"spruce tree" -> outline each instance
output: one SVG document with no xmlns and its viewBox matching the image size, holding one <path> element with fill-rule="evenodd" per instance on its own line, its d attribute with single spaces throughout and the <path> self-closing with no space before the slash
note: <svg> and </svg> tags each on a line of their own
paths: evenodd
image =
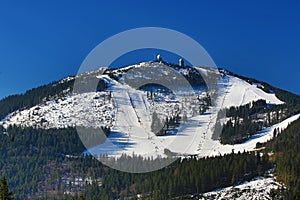
<svg viewBox="0 0 300 200">
<path fill-rule="evenodd" d="M 161 135 L 162 131 L 161 131 L 163 127 L 162 123 L 158 116 L 156 112 L 153 112 L 152 117 L 151 131 L 155 134 L 157 135 Z"/>
<path fill-rule="evenodd" d="M 0 181 L 0 199 L 3 200 L 12 200 L 14 199 L 13 194 L 13 193 L 9 191 L 9 190 L 5 176 L 2 176 L 1 180 Z"/>
</svg>

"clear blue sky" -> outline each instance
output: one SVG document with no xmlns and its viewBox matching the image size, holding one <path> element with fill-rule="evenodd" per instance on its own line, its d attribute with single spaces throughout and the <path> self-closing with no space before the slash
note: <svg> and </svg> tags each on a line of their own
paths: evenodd
<svg viewBox="0 0 300 200">
<path fill-rule="evenodd" d="M 0 98 L 27 90 L 76 73 L 86 55 L 99 43 L 109 37 L 124 30 L 140 27 L 154 26 L 174 29 L 190 36 L 204 46 L 219 67 L 224 67 L 234 72 L 268 82 L 275 86 L 300 94 L 300 4 L 295 1 L 278 1 L 177 1 L 129 1 L 17 1 L 0 1 Z"/>
</svg>

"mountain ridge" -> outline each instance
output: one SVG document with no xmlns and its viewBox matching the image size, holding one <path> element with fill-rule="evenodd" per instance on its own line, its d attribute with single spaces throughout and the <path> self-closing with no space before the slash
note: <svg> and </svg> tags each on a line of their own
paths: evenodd
<svg viewBox="0 0 300 200">
<path fill-rule="evenodd" d="M 47 84 L 30 89 L 23 93 L 10 95 L 1 99 L 0 100 L 0 107 L 2 108 L 6 107 L 6 110 L 1 110 L 0 115 L 0 119 L 2 119 L 12 112 L 16 110 L 35 105 L 41 103 L 43 99 L 48 97 L 54 94 L 54 95 L 65 90 L 69 88 L 72 90 L 72 86 L 74 85 L 74 81 L 76 76 L 72 75 L 67 77 L 66 77 L 56 81 L 51 82 Z M 274 89 L 280 93 L 288 93 L 293 98 L 286 98 L 278 97 L 283 101 L 288 102 L 288 99 L 292 99 L 292 102 L 300 103 L 300 95 L 294 93 L 289 91 L 277 88 L 265 82 L 261 81 L 241 75 L 236 74 L 224 68 L 219 68 L 220 72 L 224 71 L 223 72 L 245 80 L 247 82 L 251 82 L 260 83 L 267 86 L 267 88 L 271 88 Z M 63 86 L 62 89 L 58 88 L 58 92 L 49 93 L 49 87 L 53 87 L 55 86 Z M 36 97 L 30 98 L 30 101 L 26 100 L 29 96 L 35 95 L 33 94 L 36 93 L 39 95 Z M 22 103 L 14 103 L 19 98 L 21 99 Z M 108 69 L 110 70 L 118 70 L 120 68 L 114 69 Z M 11 103 L 16 105 L 11 107 Z M 275 92 L 275 96 L 279 94 Z M 172 64 L 175 66 L 177 64 Z M 268 90 L 264 90 L 267 92 Z M 127 67 L 120 67 L 125 68 Z"/>
</svg>

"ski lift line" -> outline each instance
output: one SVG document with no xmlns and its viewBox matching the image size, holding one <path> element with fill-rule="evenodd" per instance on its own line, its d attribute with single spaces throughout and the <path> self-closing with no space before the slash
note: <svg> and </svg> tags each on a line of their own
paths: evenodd
<svg viewBox="0 0 300 200">
<path fill-rule="evenodd" d="M 126 93 L 129 99 L 131 106 L 133 109 L 135 113 L 137 120 L 138 123 L 141 124 L 140 117 L 138 116 L 137 112 L 133 103 L 133 101 L 131 97 L 132 96 L 130 96 L 128 91 L 126 91 Z"/>
<path fill-rule="evenodd" d="M 244 92 L 242 100 L 240 104 L 241 105 L 242 105 L 245 99 L 246 94 L 250 88 L 247 88 Z"/>
<path fill-rule="evenodd" d="M 226 91 L 223 98 L 222 106 L 221 104 L 221 110 L 223 108 L 226 97 L 226 93 L 227 95 Z M 211 152 L 209 156 L 213 155 L 212 154 L 212 149 L 214 152 L 214 149 L 217 144 L 216 142 L 213 146 L 213 148 L 209 151 Z M 228 90 L 228 89 L 227 88 L 227 90 Z M 211 118 L 211 120 L 212 120 L 212 119 Z"/>
<path fill-rule="evenodd" d="M 209 128 L 213 119 L 211 115 L 210 118 L 210 119 L 206 129 L 205 134 L 206 135 L 208 134 Z M 226 97 L 226 94 L 228 93 L 225 92 L 224 96 L 223 96 L 221 108 L 223 108 Z M 198 151 L 201 150 L 205 150 L 205 149 L 201 149 L 202 145 L 202 143 L 200 143 L 198 147 L 199 147 Z M 213 148 L 214 149 L 217 144 L 216 143 L 214 144 L 212 149 L 210 147 L 210 149 L 206 149 L 211 151 L 212 151 Z M 210 157 L 212 154 L 213 153 L 210 153 Z M 200 154 L 201 153 L 197 154 L 200 155 Z"/>
</svg>

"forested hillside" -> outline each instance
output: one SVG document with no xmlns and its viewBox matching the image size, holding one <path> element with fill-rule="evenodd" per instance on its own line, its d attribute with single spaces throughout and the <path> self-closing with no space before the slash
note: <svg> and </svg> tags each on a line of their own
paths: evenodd
<svg viewBox="0 0 300 200">
<path fill-rule="evenodd" d="M 288 118 L 299 113 L 300 111 L 300 104 L 288 104 L 290 103 L 275 105 L 271 104 L 267 104 L 266 100 L 260 100 L 238 107 L 229 107 L 231 108 L 221 110 L 219 114 L 223 112 L 228 120 L 227 121 L 222 128 L 220 139 L 223 144 L 236 144 L 244 142 L 259 131 L 263 130 L 263 128 L 269 127 L 275 124 L 279 123 Z M 221 124 L 217 124 L 217 126 L 221 126 Z"/>
<path fill-rule="evenodd" d="M 12 127 L 8 129 L 9 137 L 14 137 L 13 141 L 2 135 L 1 139 L 4 143 L 1 149 L 0 168 L 1 174 L 5 174 L 7 178 L 9 186 L 17 199 L 22 199 L 32 196 L 48 199 L 51 197 L 58 197 L 67 199 L 80 194 L 83 190 L 86 197 L 92 197 L 87 199 L 105 199 L 113 199 L 119 197 L 132 197 L 138 194 L 142 194 L 146 197 L 154 199 L 166 199 L 187 194 L 201 193 L 215 188 L 227 186 L 243 180 L 249 180 L 255 176 L 262 174 L 271 167 L 266 153 L 261 157 L 252 153 L 246 153 L 232 154 L 220 157 L 199 159 L 190 159 L 178 160 L 170 166 L 159 171 L 143 174 L 135 174 L 125 173 L 110 169 L 104 166 L 97 160 L 90 156 L 83 157 L 81 153 L 85 150 L 77 134 L 75 129 L 55 129 L 45 130 L 29 128 L 22 129 L 17 127 Z M 90 185 L 81 182 L 81 186 L 76 186 L 76 177 L 83 179 L 91 179 Z M 130 162 L 135 162 L 133 158 L 125 157 L 122 159 L 129 159 Z M 71 195 L 65 195 L 67 190 Z M 102 186 L 98 185 L 101 180 Z M 141 159 L 136 157 L 137 161 Z"/>
<path fill-rule="evenodd" d="M 122 199 L 126 199 L 126 197 L 135 197 L 138 193 L 146 199 L 160 200 L 161 199 L 171 199 L 177 197 L 184 197 L 185 195 L 192 194 L 199 196 L 199 194 L 216 188 L 228 186 L 245 180 L 249 180 L 255 176 L 264 174 L 267 169 L 270 169 L 271 165 L 268 160 L 267 153 L 260 157 L 259 154 L 255 155 L 255 153 L 240 153 L 234 154 L 209 158 L 197 159 L 190 158 L 177 161 L 171 165 L 161 170 L 145 174 L 129 174 L 113 170 L 105 176 L 103 180 L 104 184 L 102 190 L 106 195 L 103 194 L 103 199 L 113 199 L 119 197 Z"/>
<path fill-rule="evenodd" d="M 74 83 L 74 79 L 70 79 L 65 81 L 61 83 L 59 81 L 55 82 L 42 86 L 26 91 L 24 94 L 14 95 L 9 96 L 1 100 L 0 101 L 0 119 L 2 119 L 12 112 L 26 107 L 31 107 L 40 103 L 47 99 L 49 97 L 54 97 L 60 95 L 64 92 L 70 92 L 73 87 Z"/>
<path fill-rule="evenodd" d="M 275 138 L 274 138 L 269 142 L 266 145 L 267 148 L 266 151 L 271 153 L 271 158 L 276 164 L 276 173 L 278 180 L 283 182 L 289 188 L 285 195 L 286 195 L 286 199 L 300 199 L 300 168 L 299 170 L 300 162 L 300 155 L 299 151 L 300 147 L 300 118 L 289 125 L 287 129 L 283 130 L 276 130 L 274 133 Z"/>
<path fill-rule="evenodd" d="M 53 82 L 49 84 L 32 89 L 27 91 L 23 94 L 16 95 L 12 95 L 0 100 L 0 120 L 7 116 L 9 114 L 17 110 L 28 108 L 39 104 L 44 102 L 48 100 L 52 100 L 59 97 L 63 97 L 72 93 L 75 80 L 75 77 L 69 77 L 59 81 Z M 90 82 L 97 81 L 98 83 L 95 89 L 96 91 L 100 91 L 104 90 L 107 86 L 104 80 L 99 80 L 95 76 L 90 76 L 83 74 L 78 77 L 77 81 L 80 82 L 80 88 L 77 88 L 77 93 L 90 92 L 91 88 L 90 87 Z"/>
</svg>

